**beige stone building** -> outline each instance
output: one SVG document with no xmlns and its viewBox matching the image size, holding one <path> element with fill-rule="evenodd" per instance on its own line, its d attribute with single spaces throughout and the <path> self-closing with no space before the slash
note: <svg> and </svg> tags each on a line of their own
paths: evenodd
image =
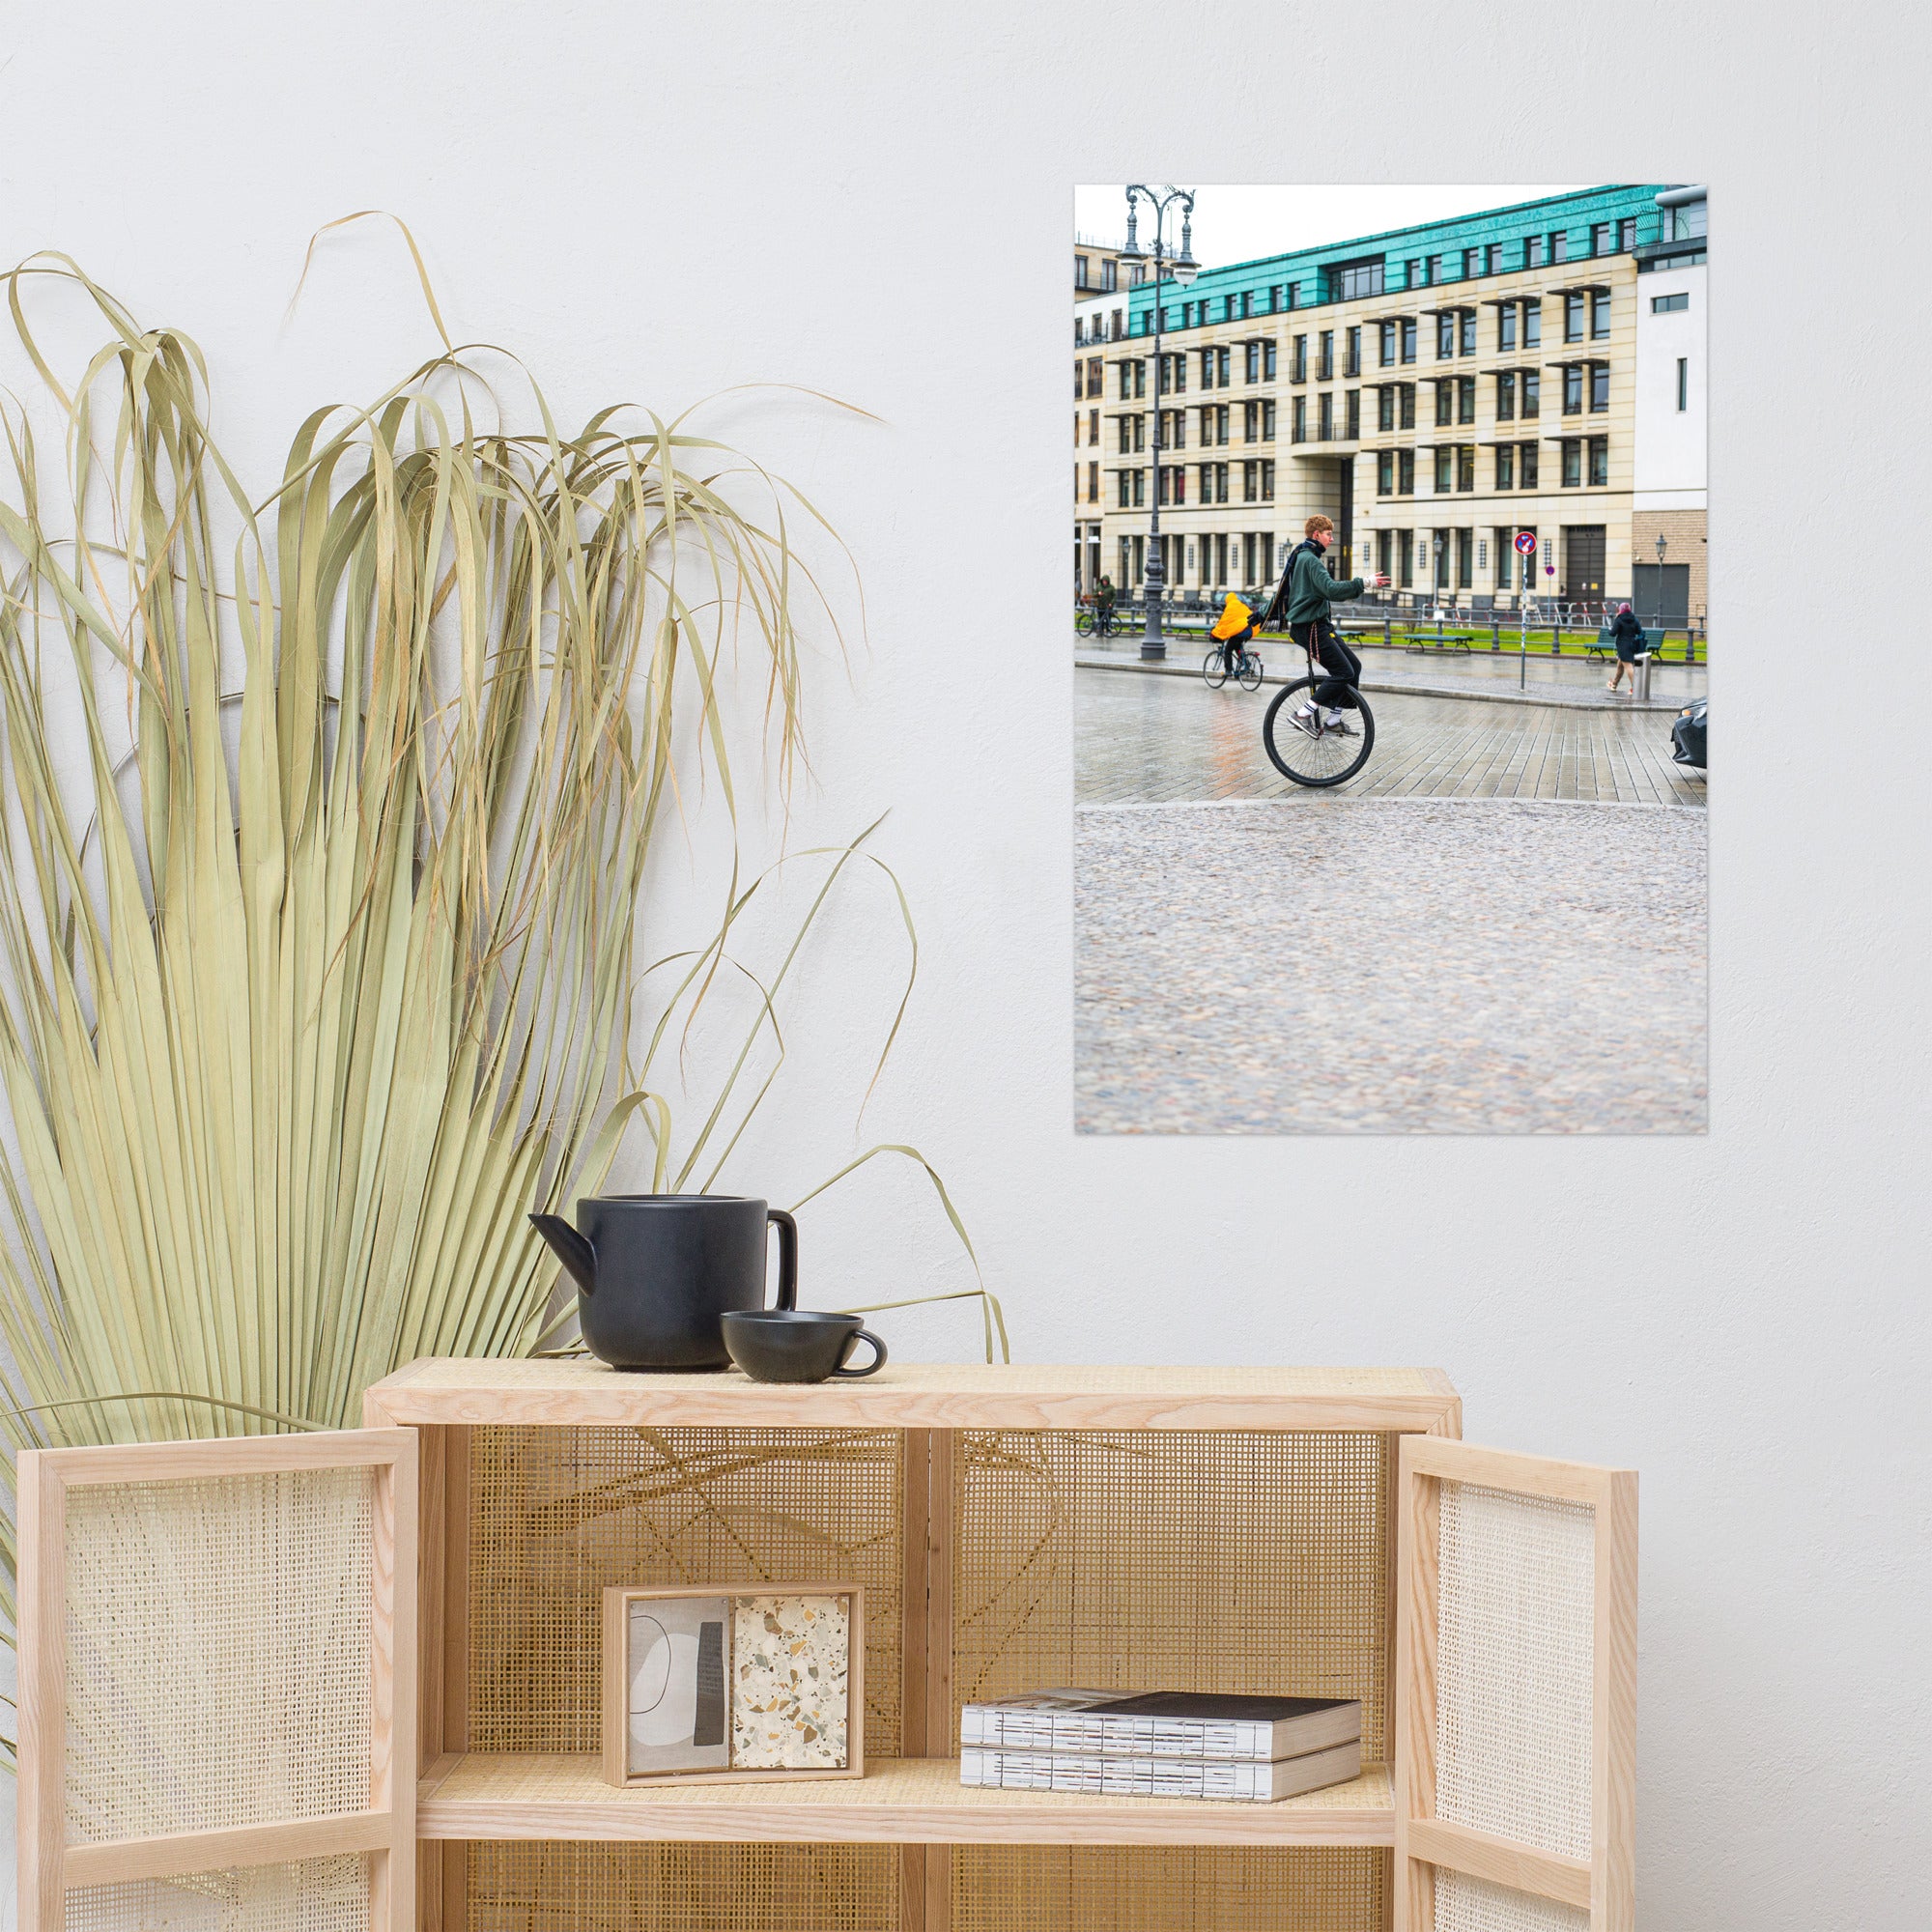
<svg viewBox="0 0 1932 1932">
<path fill-rule="evenodd" d="M 1514 611 L 1525 587 L 1517 533 L 1535 532 L 1534 593 L 1579 605 L 1638 595 L 1646 616 L 1704 616 L 1704 227 L 1701 190 L 1634 186 L 1593 190 L 1206 272 L 1188 290 L 1163 284 L 1166 319 L 1155 368 L 1151 289 L 1134 291 L 1127 339 L 1086 343 L 1076 373 L 1076 572 L 1082 589 L 1105 567 L 1123 589 L 1143 582 L 1151 509 L 1157 497 L 1170 594 L 1264 588 L 1314 511 L 1337 523 L 1336 574 L 1385 574 L 1404 604 Z M 1152 452 L 1157 409 L 1162 448 L 1157 470 Z"/>
</svg>

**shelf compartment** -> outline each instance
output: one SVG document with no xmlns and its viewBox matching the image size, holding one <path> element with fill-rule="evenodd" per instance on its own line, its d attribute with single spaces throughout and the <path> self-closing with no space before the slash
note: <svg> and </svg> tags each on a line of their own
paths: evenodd
<svg viewBox="0 0 1932 1932">
<path fill-rule="evenodd" d="M 858 1780 L 616 1788 L 604 1781 L 594 1755 L 469 1754 L 439 1759 L 418 1785 L 417 1827 L 421 1838 L 446 1840 L 570 1839 L 794 1843 L 1392 1847 L 1395 1818 L 1387 1766 L 1369 1765 L 1355 1780 L 1269 1804 L 996 1791 L 963 1787 L 952 1759 L 884 1759 Z"/>
</svg>

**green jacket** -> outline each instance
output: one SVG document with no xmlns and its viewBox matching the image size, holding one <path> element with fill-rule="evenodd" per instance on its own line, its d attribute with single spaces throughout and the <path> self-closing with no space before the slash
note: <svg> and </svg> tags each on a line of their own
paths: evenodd
<svg viewBox="0 0 1932 1932">
<path fill-rule="evenodd" d="M 1281 620 L 1291 624 L 1304 622 L 1325 615 L 1330 604 L 1361 596 L 1366 581 L 1357 578 L 1339 582 L 1329 576 L 1321 551 L 1310 541 L 1303 542 L 1292 555 L 1284 593 L 1278 593 L 1276 603 L 1286 605 Z"/>
</svg>

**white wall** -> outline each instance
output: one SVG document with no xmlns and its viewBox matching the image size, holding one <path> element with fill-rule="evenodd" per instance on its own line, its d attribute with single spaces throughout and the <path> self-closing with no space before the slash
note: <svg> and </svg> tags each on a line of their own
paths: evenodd
<svg viewBox="0 0 1932 1932">
<path fill-rule="evenodd" d="M 1827 662 L 1793 607 L 1791 554 L 1817 502 L 1872 555 L 1912 555 L 1922 541 L 1927 397 L 1907 384 L 1860 408 L 1860 370 L 1913 367 L 1927 292 L 1924 251 L 1896 248 L 1890 201 L 1847 185 L 1894 178 L 1926 46 L 1922 14 L 1845 9 L 1816 33 L 1772 31 L 1760 8 L 1719 3 L 1672 16 L 1668 58 L 1627 9 L 1359 9 L 1338 41 L 1330 14 L 1236 0 L 1204 37 L 1169 7 L 908 9 L 877 0 L 754 6 L 295 4 L 271 9 L 91 0 L 16 14 L 0 56 L 0 256 L 62 246 L 148 316 L 181 324 L 211 352 L 233 454 L 260 478 L 317 397 L 363 397 L 432 345 L 397 244 L 372 228 L 332 238 L 295 320 L 283 316 L 308 234 L 347 211 L 385 207 L 414 224 L 454 327 L 526 354 L 568 413 L 627 394 L 674 408 L 736 381 L 784 379 L 852 399 L 883 423 L 753 390 L 715 420 L 810 491 L 864 561 L 872 642 L 848 684 L 827 658 L 811 685 L 819 791 L 800 834 L 849 832 L 891 805 L 881 840 L 917 906 L 926 967 L 902 1050 L 867 1115 L 866 1134 L 921 1143 L 952 1180 L 1025 1354 L 1036 1359 L 1437 1362 L 1463 1388 L 1472 1438 L 1636 1465 L 1643 1473 L 1640 1894 L 1655 1932 L 1918 1932 L 1932 1869 L 1932 1433 L 1928 1432 L 1927 991 L 1928 658 L 1918 625 L 1876 622 L 1878 588 L 1834 584 L 1835 637 L 1856 637 L 1864 703 L 1826 756 L 1792 759 L 1791 708 Z M 1723 212 L 1713 256 L 1713 592 L 1725 606 L 1713 815 L 1713 1128 L 1707 1140 L 1076 1140 L 1070 1132 L 1070 672 L 1065 640 L 1067 258 L 1073 181 L 1537 180 L 1707 180 Z M 788 1199 L 844 1151 L 892 934 L 883 900 L 853 898 L 805 983 L 794 1035 L 830 1043 L 737 1175 Z M 916 1179 L 880 1173 L 806 1222 L 809 1293 L 854 1298 L 961 1281 Z M 969 1351 L 972 1328 L 951 1310 L 891 1323 L 909 1353 Z M 1378 99 L 1371 48 L 1399 42 L 1425 87 Z M 1888 282 L 1848 338 L 1842 265 L 1861 261 Z M 1229 95 L 1231 57 L 1270 87 Z M 970 261 L 969 300 L 933 291 Z"/>
<path fill-rule="evenodd" d="M 1637 277 L 1634 475 L 1634 510 L 1706 508 L 1708 379 L 1708 284 L 1709 265 L 1658 270 Z M 1653 308 L 1654 299 L 1678 294 L 1688 296 L 1688 307 L 1661 314 Z M 1678 359 L 1686 361 L 1685 409 L 1678 410 Z"/>
</svg>

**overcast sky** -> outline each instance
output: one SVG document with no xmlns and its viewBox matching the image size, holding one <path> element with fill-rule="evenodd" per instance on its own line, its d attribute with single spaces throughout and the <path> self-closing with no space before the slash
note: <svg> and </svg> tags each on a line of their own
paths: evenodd
<svg viewBox="0 0 1932 1932">
<path fill-rule="evenodd" d="M 1195 256 L 1206 267 L 1215 267 L 1302 247 L 1318 246 L 1381 231 L 1576 190 L 1585 185 L 1212 186 L 1188 184 L 1194 190 L 1193 238 Z M 1124 185 L 1075 187 L 1075 227 L 1079 233 L 1109 241 L 1122 240 L 1125 232 Z M 1151 248 L 1153 228 L 1142 203 L 1140 244 Z"/>
</svg>

